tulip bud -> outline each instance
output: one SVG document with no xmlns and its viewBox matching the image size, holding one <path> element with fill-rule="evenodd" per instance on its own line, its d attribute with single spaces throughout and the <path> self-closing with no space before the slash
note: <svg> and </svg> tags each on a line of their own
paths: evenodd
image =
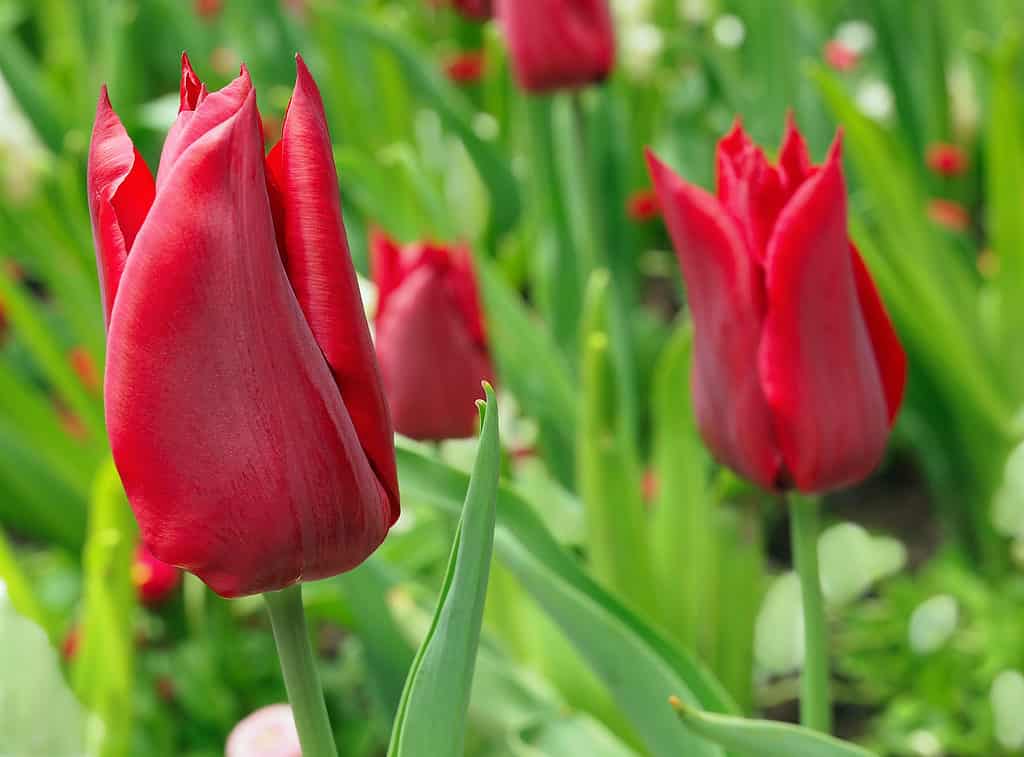
<svg viewBox="0 0 1024 757">
<path fill-rule="evenodd" d="M 486 59 L 481 51 L 472 51 L 458 54 L 447 60 L 444 64 L 444 71 L 447 77 L 455 84 L 464 85 L 474 84 L 481 79 L 485 71 Z"/>
<path fill-rule="evenodd" d="M 513 69 L 522 88 L 535 93 L 565 88 L 576 88 L 604 80 L 613 66 L 615 55 L 614 31 L 606 0 L 498 0 L 497 15 L 504 29 Z"/>
<path fill-rule="evenodd" d="M 478 415 L 475 402 L 483 396 L 481 381 L 495 383 L 470 251 L 464 247 L 453 248 L 426 243 L 414 244 L 402 249 L 383 233 L 374 232 L 371 242 L 373 274 L 379 290 L 376 318 L 376 347 L 385 390 L 397 432 L 415 439 L 438 440 L 471 436 L 475 432 Z"/>
<path fill-rule="evenodd" d="M 141 544 L 137 547 L 131 573 L 133 582 L 136 587 L 140 601 L 147 605 L 154 605 L 158 604 L 168 597 L 180 583 L 180 573 L 178 569 L 159 560 L 151 554 Z"/>
<path fill-rule="evenodd" d="M 946 143 L 934 143 L 928 146 L 926 153 L 926 164 L 931 171 L 943 177 L 953 177 L 962 175 L 968 169 L 968 157 L 964 150 L 958 145 Z"/>
<path fill-rule="evenodd" d="M 719 144 L 717 197 L 683 181 L 649 151 L 647 161 L 683 273 L 696 334 L 692 389 L 699 430 L 718 460 L 767 489 L 821 492 L 854 483 L 868 475 L 879 462 L 902 398 L 906 379 L 906 358 L 871 277 L 847 233 L 846 196 L 838 138 L 823 166 L 812 166 L 801 134 L 790 121 L 777 165 L 771 164 L 738 124 Z"/>
<path fill-rule="evenodd" d="M 226 757 L 301 757 L 301 748 L 291 708 L 288 704 L 274 704 L 262 708 L 253 712 L 237 724 L 230 733 L 225 750 Z"/>
<path fill-rule="evenodd" d="M 376 549 L 400 513 L 393 436 L 345 234 L 332 148 L 319 91 L 301 59 L 280 141 L 265 158 L 255 94 L 247 70 L 219 92 L 209 92 L 183 57 L 180 112 L 165 141 L 155 182 L 104 93 L 100 97 L 89 156 L 87 184 L 108 337 L 104 398 L 112 453 L 148 551 L 161 561 L 191 570 L 224 597 L 282 589 L 299 581 L 323 578 L 354 568 Z"/>
</svg>

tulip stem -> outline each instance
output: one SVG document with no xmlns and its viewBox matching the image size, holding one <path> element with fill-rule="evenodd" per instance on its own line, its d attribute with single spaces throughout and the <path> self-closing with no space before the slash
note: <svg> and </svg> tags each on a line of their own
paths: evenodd
<svg viewBox="0 0 1024 757">
<path fill-rule="evenodd" d="M 301 583 L 283 590 L 264 594 L 272 625 L 286 687 L 304 757 L 338 757 L 311 645 L 302 600 Z"/>
<path fill-rule="evenodd" d="M 818 562 L 819 502 L 815 499 L 790 494 L 789 505 L 791 537 L 795 566 L 800 581 L 803 607 L 805 654 L 801 683 L 800 713 L 802 725 L 826 733 L 831 731 L 831 702 L 827 628 Z"/>
</svg>

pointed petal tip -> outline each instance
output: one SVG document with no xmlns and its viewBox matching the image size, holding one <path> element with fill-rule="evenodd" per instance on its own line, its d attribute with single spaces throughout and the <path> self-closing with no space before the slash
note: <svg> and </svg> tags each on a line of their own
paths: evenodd
<svg viewBox="0 0 1024 757">
<path fill-rule="evenodd" d="M 106 83 L 101 84 L 98 101 L 97 112 L 100 112 L 104 110 L 112 110 L 111 100 L 110 102 L 108 87 Z"/>
</svg>

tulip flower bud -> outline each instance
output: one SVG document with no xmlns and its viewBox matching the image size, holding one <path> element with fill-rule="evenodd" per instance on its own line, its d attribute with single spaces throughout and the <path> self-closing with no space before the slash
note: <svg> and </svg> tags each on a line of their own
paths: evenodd
<svg viewBox="0 0 1024 757">
<path fill-rule="evenodd" d="M 478 415 L 475 403 L 482 395 L 481 381 L 495 383 L 470 252 L 464 247 L 451 248 L 427 243 L 411 245 L 403 249 L 385 235 L 375 231 L 371 241 L 373 272 L 379 291 L 376 319 L 376 347 L 385 389 L 397 432 L 415 439 L 432 440 L 467 437 L 475 432 Z"/>
<path fill-rule="evenodd" d="M 300 581 L 327 577 L 357 566 L 376 549 L 400 513 L 393 434 L 345 234 L 331 143 L 319 91 L 301 59 L 280 142 L 265 157 L 254 89 L 246 70 L 221 91 L 210 93 L 183 58 L 180 114 L 167 135 L 155 181 L 102 91 L 89 154 L 87 186 L 108 336 L 104 397 L 112 453 L 147 548 L 160 561 L 192 571 L 224 597 L 279 590 Z"/>
<path fill-rule="evenodd" d="M 512 66 L 521 87 L 534 93 L 566 88 L 576 88 L 606 79 L 613 65 L 615 57 L 614 31 L 606 0 L 498 0 L 497 15 L 506 36 Z"/>
<path fill-rule="evenodd" d="M 140 544 L 136 550 L 134 561 L 131 571 L 132 580 L 136 587 L 140 601 L 147 605 L 154 605 L 158 604 L 168 597 L 180 583 L 180 573 L 178 569 L 157 559 Z"/>
<path fill-rule="evenodd" d="M 790 121 L 777 165 L 771 165 L 738 124 L 719 144 L 717 197 L 682 180 L 650 152 L 648 165 L 683 272 L 696 334 L 692 386 L 697 421 L 704 439 L 719 460 L 765 488 L 820 492 L 851 484 L 867 476 L 879 462 L 902 399 L 906 377 L 906 357 L 868 271 L 847 234 L 846 195 L 838 138 L 823 166 L 812 166 L 801 134 Z"/>
</svg>

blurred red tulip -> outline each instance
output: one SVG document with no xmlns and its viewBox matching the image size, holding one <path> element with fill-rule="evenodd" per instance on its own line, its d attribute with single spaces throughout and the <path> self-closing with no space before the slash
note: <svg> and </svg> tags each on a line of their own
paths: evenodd
<svg viewBox="0 0 1024 757">
<path fill-rule="evenodd" d="M 471 255 L 467 248 L 421 243 L 402 249 L 383 233 L 374 232 L 371 241 L 373 275 L 380 291 L 376 315 L 376 347 L 386 394 L 397 431 L 414 439 L 437 440 L 472 436 L 477 427 L 476 400 L 483 397 L 481 381 L 495 382 L 478 295 Z"/>
<path fill-rule="evenodd" d="M 61 645 L 61 655 L 66 662 L 73 662 L 79 650 L 81 639 L 81 633 L 79 625 L 75 625 L 70 628 Z"/>
<path fill-rule="evenodd" d="M 906 378 L 906 357 L 868 272 L 847 234 L 846 197 L 838 137 L 823 166 L 812 166 L 802 136 L 790 121 L 777 165 L 771 165 L 738 124 L 718 145 L 718 197 L 682 180 L 649 151 L 649 167 L 683 272 L 696 335 L 692 387 L 696 414 L 702 435 L 719 460 L 765 488 L 819 492 L 851 484 L 867 476 L 881 459 L 893 420 L 901 404 Z"/>
<path fill-rule="evenodd" d="M 928 217 L 937 225 L 945 229 L 956 232 L 965 232 L 970 226 L 970 212 L 961 204 L 955 201 L 939 198 L 934 198 L 929 201 L 927 208 Z"/>
<path fill-rule="evenodd" d="M 113 455 L 148 549 L 159 560 L 189 569 L 225 597 L 282 589 L 297 582 L 330 576 L 355 567 L 377 548 L 400 512 L 392 430 L 342 221 L 336 171 L 319 91 L 301 59 L 281 142 L 264 158 L 254 91 L 246 71 L 220 92 L 209 93 L 183 58 L 180 114 L 167 135 L 155 183 L 103 91 L 98 107 L 89 158 L 88 193 L 109 337 L 104 407 Z"/>
<path fill-rule="evenodd" d="M 168 597 L 180 583 L 180 571 L 176 568 L 155 558 L 142 544 L 137 547 L 131 573 L 133 582 L 136 587 L 140 601 L 148 605 L 158 604 Z"/>
<path fill-rule="evenodd" d="M 194 0 L 194 5 L 195 13 L 203 19 L 208 21 L 212 21 L 220 14 L 223 9 L 223 0 Z"/>
<path fill-rule="evenodd" d="M 456 84 L 472 84 L 478 82 L 484 75 L 486 60 L 482 52 L 472 51 L 458 54 L 447 60 L 444 65 L 444 70 L 447 77 Z"/>
<path fill-rule="evenodd" d="M 493 13 L 493 0 L 431 0 L 431 4 L 436 7 L 449 5 L 467 18 L 478 21 L 484 21 L 492 17 Z"/>
<path fill-rule="evenodd" d="M 226 757 L 301 757 L 301 749 L 291 707 L 286 704 L 275 704 L 256 710 L 237 724 L 231 732 L 228 739 L 225 753 Z"/>
<path fill-rule="evenodd" d="M 89 392 L 98 393 L 101 387 L 101 379 L 94 360 L 85 348 L 79 346 L 71 349 L 68 355 L 68 360 L 73 370 L 82 384 Z"/>
<path fill-rule="evenodd" d="M 642 492 L 642 497 L 646 503 L 654 502 L 658 497 L 660 489 L 660 481 L 656 472 L 650 468 L 646 468 L 643 473 L 641 482 Z"/>
<path fill-rule="evenodd" d="M 643 189 L 635 192 L 628 198 L 627 205 L 627 213 L 630 219 L 639 222 L 645 222 L 657 218 L 661 214 L 657 195 L 653 189 Z"/>
<path fill-rule="evenodd" d="M 847 72 L 852 70 L 856 67 L 860 60 L 860 55 L 841 41 L 833 39 L 826 43 L 824 49 L 824 58 L 827 64 L 834 69 L 841 72 Z"/>
<path fill-rule="evenodd" d="M 579 87 L 606 79 L 614 63 L 615 43 L 612 22 L 606 0 L 498 0 L 497 15 L 504 29 L 512 65 L 520 85 L 525 90 L 537 92 Z"/>
<path fill-rule="evenodd" d="M 955 177 L 963 174 L 968 169 L 968 159 L 964 150 L 957 145 L 948 143 L 933 143 L 926 149 L 926 164 L 931 171 L 943 177 Z"/>
</svg>

